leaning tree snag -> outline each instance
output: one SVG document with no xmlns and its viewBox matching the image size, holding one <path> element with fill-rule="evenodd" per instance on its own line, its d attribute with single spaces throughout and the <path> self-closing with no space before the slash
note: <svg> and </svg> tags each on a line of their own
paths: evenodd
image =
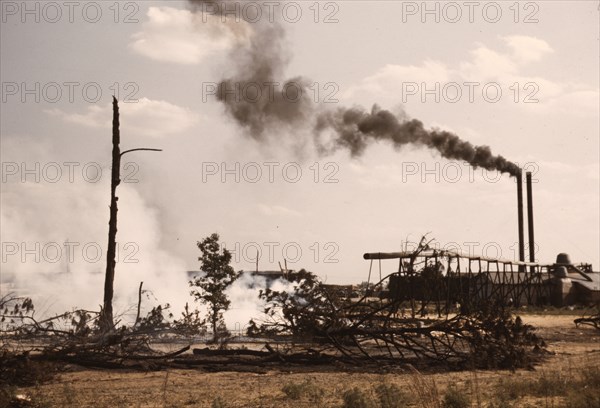
<svg viewBox="0 0 600 408">
<path fill-rule="evenodd" d="M 130 152 L 142 150 L 149 151 L 162 151 L 161 149 L 141 148 L 132 149 L 120 152 L 120 128 L 118 100 L 113 95 L 113 107 L 112 140 L 113 145 L 112 154 L 111 191 L 111 197 L 109 227 L 107 257 L 104 290 L 104 296 L 103 305 L 100 322 L 101 328 L 105 331 L 111 330 L 114 327 L 112 302 L 114 293 L 114 279 L 116 263 L 116 249 L 117 215 L 118 209 L 117 202 L 116 189 L 120 182 L 120 171 L 121 157 L 125 154 Z"/>
</svg>

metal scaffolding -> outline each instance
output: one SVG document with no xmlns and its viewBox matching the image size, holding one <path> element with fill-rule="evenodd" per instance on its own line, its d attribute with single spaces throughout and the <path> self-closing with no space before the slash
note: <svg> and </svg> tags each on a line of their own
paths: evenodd
<svg viewBox="0 0 600 408">
<path fill-rule="evenodd" d="M 468 307 L 483 301 L 489 301 L 507 306 L 540 305 L 549 303 L 551 294 L 550 271 L 553 265 L 544 265 L 536 263 L 472 256 L 451 251 L 429 249 L 419 252 L 373 253 L 364 254 L 364 259 L 370 260 L 369 281 L 372 271 L 373 261 L 378 260 L 381 277 L 381 260 L 398 259 L 398 267 L 396 272 L 389 274 L 378 283 L 380 290 L 388 283 L 387 290 L 380 292 L 384 296 L 394 301 L 420 302 L 422 311 L 427 305 L 434 306 L 439 313 L 447 313 L 458 304 L 463 307 Z"/>
</svg>

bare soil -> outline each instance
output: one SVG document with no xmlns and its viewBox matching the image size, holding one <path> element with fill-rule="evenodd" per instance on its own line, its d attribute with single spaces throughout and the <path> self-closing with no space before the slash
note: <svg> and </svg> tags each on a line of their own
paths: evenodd
<svg viewBox="0 0 600 408">
<path fill-rule="evenodd" d="M 500 400 L 503 393 L 510 394 L 509 384 L 528 383 L 544 377 L 558 377 L 567 379 L 590 367 L 600 367 L 600 330 L 587 326 L 576 327 L 573 320 L 581 315 L 569 315 L 523 315 L 524 322 L 535 326 L 546 342 L 551 355 L 532 370 L 504 371 L 480 371 L 426 372 L 420 377 L 409 367 L 399 366 L 391 373 L 370 373 L 324 370 L 314 367 L 307 367 L 303 370 L 254 372 L 207 372 L 200 367 L 193 369 L 173 369 L 158 371 L 94 370 L 71 366 L 47 384 L 13 390 L 25 401 L 30 401 L 30 406 L 67 407 L 314 407 L 342 407 L 344 392 L 356 387 L 372 398 L 377 384 L 395 384 L 412 398 L 410 406 L 424 406 L 423 400 L 419 400 L 415 386 L 418 381 L 427 381 L 429 389 L 435 388 L 441 399 L 450 385 L 470 396 L 472 405 L 485 407 Z M 563 396 L 545 397 L 526 395 L 512 400 L 505 406 L 524 407 L 563 407 L 565 403 Z M 311 391 L 303 391 L 297 400 L 283 392 L 285 384 L 311 384 L 312 390 L 320 390 L 317 397 Z"/>
</svg>

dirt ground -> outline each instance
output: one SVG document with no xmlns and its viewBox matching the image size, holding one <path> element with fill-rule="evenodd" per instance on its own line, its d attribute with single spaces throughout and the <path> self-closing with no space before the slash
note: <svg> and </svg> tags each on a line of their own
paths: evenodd
<svg viewBox="0 0 600 408">
<path fill-rule="evenodd" d="M 419 393 L 419 389 L 438 395 L 442 401 L 450 385 L 471 398 L 471 406 L 492 407 L 557 407 L 565 405 L 564 398 L 559 396 L 522 395 L 505 399 L 501 396 L 513 394 L 520 385 L 537 383 L 546 378 L 560 378 L 565 384 L 588 367 L 600 367 L 600 330 L 586 326 L 576 327 L 572 321 L 581 315 L 523 315 L 523 321 L 539 328 L 538 332 L 545 340 L 552 355 L 533 370 L 503 371 L 470 371 L 417 374 L 408 367 L 401 367 L 394 374 L 343 372 L 268 372 L 264 374 L 231 372 L 208 373 L 200 370 L 180 369 L 152 372 L 136 372 L 84 369 L 72 367 L 57 376 L 51 383 L 33 387 L 15 389 L 15 393 L 42 406 L 55 407 L 303 407 L 342 407 L 344 392 L 356 387 L 369 397 L 375 398 L 375 389 L 380 384 L 395 384 L 408 396 L 409 406 L 426 406 L 426 401 Z M 297 386 L 299 396 L 289 392 L 289 384 Z M 288 384 L 288 395 L 283 391 Z"/>
</svg>

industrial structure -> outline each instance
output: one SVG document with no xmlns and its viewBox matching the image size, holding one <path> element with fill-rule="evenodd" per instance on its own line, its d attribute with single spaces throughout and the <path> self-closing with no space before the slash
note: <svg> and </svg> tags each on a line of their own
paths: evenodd
<svg viewBox="0 0 600 408">
<path fill-rule="evenodd" d="M 523 198 L 522 174 L 516 175 L 519 255 L 519 261 L 472 256 L 451 251 L 435 250 L 426 247 L 414 252 L 376 253 L 366 253 L 363 258 L 371 261 L 368 281 L 371 282 L 371 273 L 374 259 L 379 261 L 380 275 L 380 290 L 384 287 L 383 281 L 387 281 L 387 291 L 380 292 L 383 296 L 400 301 L 420 301 L 425 309 L 427 304 L 434 304 L 438 312 L 447 311 L 457 304 L 467 305 L 486 300 L 506 305 L 551 305 L 559 307 L 575 304 L 590 304 L 600 302 L 600 272 L 594 272 L 590 264 L 574 265 L 567 254 L 561 252 L 553 264 L 542 264 L 535 261 L 535 251 L 532 182 L 532 173 L 526 172 L 526 179 L 529 261 L 525 261 Z M 381 260 L 398 259 L 398 270 L 384 279 L 381 275 Z"/>
<path fill-rule="evenodd" d="M 371 268 L 374 260 L 398 260 L 398 271 L 387 277 L 387 290 L 383 295 L 394 300 L 405 301 L 419 300 L 425 305 L 434 305 L 438 311 L 445 312 L 457 304 L 468 305 L 487 300 L 510 306 L 533 305 L 537 306 L 550 305 L 559 307 L 575 304 L 590 304 L 600 301 L 600 272 L 593 272 L 590 264 L 573 265 L 566 254 L 559 254 L 555 264 L 545 264 L 472 256 L 450 251 L 428 249 L 422 252 L 372 253 L 364 254 L 364 259 L 371 260 Z"/>
</svg>

